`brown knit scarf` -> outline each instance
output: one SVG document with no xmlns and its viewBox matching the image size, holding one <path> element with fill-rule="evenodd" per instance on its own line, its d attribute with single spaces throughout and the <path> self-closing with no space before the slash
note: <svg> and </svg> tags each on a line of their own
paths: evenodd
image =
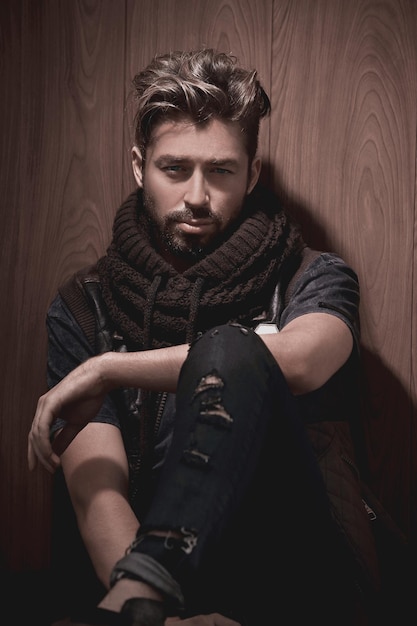
<svg viewBox="0 0 417 626">
<path fill-rule="evenodd" d="M 280 208 L 275 197 L 258 185 L 245 202 L 239 223 L 233 233 L 216 249 L 183 273 L 179 273 L 158 254 L 153 246 L 148 222 L 144 214 L 141 189 L 132 193 L 118 210 L 113 227 L 113 240 L 105 256 L 98 261 L 98 270 L 105 300 L 112 322 L 132 349 L 161 347 L 189 342 L 200 332 L 218 324 L 234 321 L 250 325 L 253 319 L 267 309 L 279 276 L 280 269 L 284 261 L 300 251 L 304 245 L 298 228 Z"/>
</svg>

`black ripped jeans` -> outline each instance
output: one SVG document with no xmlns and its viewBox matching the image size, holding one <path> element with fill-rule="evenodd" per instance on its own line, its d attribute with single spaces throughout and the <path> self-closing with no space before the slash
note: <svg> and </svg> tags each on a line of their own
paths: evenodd
<svg viewBox="0 0 417 626">
<path fill-rule="evenodd" d="M 194 342 L 181 372 L 177 392 L 176 420 L 172 441 L 152 503 L 129 554 L 118 563 L 113 573 L 113 584 L 120 574 L 142 579 L 158 588 L 173 604 L 174 614 L 185 595 L 186 613 L 216 611 L 231 615 L 241 623 L 262 626 L 270 619 L 274 623 L 273 607 L 290 607 L 294 614 L 300 609 L 293 603 L 320 603 L 319 590 L 335 581 L 335 571 L 328 575 L 334 564 L 334 530 L 330 515 L 326 490 L 298 409 L 296 398 L 291 394 L 279 366 L 259 336 L 247 328 L 231 324 L 213 328 Z M 156 537 L 148 533 L 155 530 L 166 531 L 166 537 Z"/>
</svg>

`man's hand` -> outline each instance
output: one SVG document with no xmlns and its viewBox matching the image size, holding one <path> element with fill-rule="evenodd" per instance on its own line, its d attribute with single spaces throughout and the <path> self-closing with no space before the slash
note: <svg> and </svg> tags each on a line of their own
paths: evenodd
<svg viewBox="0 0 417 626">
<path fill-rule="evenodd" d="M 71 372 L 54 387 L 39 399 L 37 408 L 28 439 L 28 461 L 30 470 L 35 468 L 37 459 L 50 473 L 54 472 L 60 463 L 59 457 L 84 426 L 95 417 L 103 402 L 106 393 L 117 387 L 132 387 L 160 391 L 175 392 L 179 374 L 188 352 L 188 343 L 183 345 L 146 351 L 121 353 L 109 352 L 90 358 Z M 51 446 L 50 439 L 50 426 L 57 417 L 64 419 L 67 423 L 60 433 L 56 436 Z"/>
<path fill-rule="evenodd" d="M 37 460 L 52 474 L 60 464 L 60 456 L 75 437 L 98 412 L 103 402 L 106 391 L 100 372 L 100 357 L 93 357 L 75 369 L 38 400 L 37 408 L 28 437 L 28 464 L 30 470 L 34 470 Z M 58 433 L 52 445 L 50 441 L 50 426 L 57 417 L 64 419 L 67 423 L 63 429 Z"/>
<path fill-rule="evenodd" d="M 169 626 L 172 624 L 183 624 L 183 626 L 240 626 L 239 623 L 218 613 L 212 613 L 207 615 L 199 615 L 195 616 L 182 620 L 179 618 L 167 618 L 165 621 L 165 626 Z"/>
</svg>

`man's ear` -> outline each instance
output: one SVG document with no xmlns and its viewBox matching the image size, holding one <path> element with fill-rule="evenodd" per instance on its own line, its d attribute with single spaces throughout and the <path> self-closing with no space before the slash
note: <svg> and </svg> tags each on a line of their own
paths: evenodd
<svg viewBox="0 0 417 626">
<path fill-rule="evenodd" d="M 259 179 L 261 168 L 262 162 L 260 157 L 255 157 L 252 162 L 250 169 L 248 182 L 247 195 L 249 195 L 255 186 Z"/>
<path fill-rule="evenodd" d="M 140 151 L 137 146 L 133 146 L 131 153 L 132 155 L 132 167 L 134 176 L 137 183 L 140 188 L 144 187 L 143 186 L 143 159 Z"/>
</svg>

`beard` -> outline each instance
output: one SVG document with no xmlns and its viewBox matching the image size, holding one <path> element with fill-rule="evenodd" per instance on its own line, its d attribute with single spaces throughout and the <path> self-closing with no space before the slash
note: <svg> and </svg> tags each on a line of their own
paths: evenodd
<svg viewBox="0 0 417 626">
<path fill-rule="evenodd" d="M 198 260 L 204 257 L 220 245 L 226 237 L 224 232 L 222 232 L 222 220 L 218 215 L 211 212 L 210 209 L 204 207 L 191 209 L 184 207 L 171 212 L 162 219 L 158 217 L 158 213 L 155 201 L 151 195 L 147 193 L 144 186 L 143 193 L 143 204 L 152 235 L 155 241 L 157 248 L 161 246 L 172 255 L 181 260 L 194 263 Z M 178 226 L 178 224 L 196 217 L 205 218 L 210 218 L 218 227 L 217 233 L 207 239 L 203 239 L 199 236 L 184 233 Z"/>
</svg>

